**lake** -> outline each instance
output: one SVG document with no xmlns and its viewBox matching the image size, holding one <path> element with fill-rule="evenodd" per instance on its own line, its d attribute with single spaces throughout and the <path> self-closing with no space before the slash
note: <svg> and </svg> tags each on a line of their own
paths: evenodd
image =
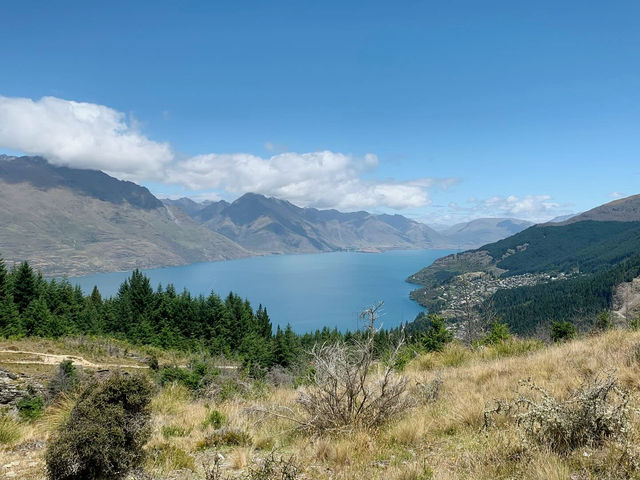
<svg viewBox="0 0 640 480">
<path fill-rule="evenodd" d="M 296 332 L 303 333 L 327 326 L 343 330 L 359 328 L 359 312 L 381 300 L 384 304 L 380 321 L 386 329 L 411 320 L 424 309 L 408 298 L 409 292 L 418 287 L 404 282 L 407 277 L 440 257 L 454 251 L 433 250 L 394 251 L 380 253 L 338 252 L 317 254 L 265 256 L 218 262 L 199 263 L 186 266 L 153 269 L 144 271 L 154 287 L 172 283 L 179 292 L 185 288 L 195 295 L 215 292 L 223 298 L 231 291 L 249 300 L 255 309 L 260 304 L 266 307 L 274 326 L 290 324 Z M 87 294 L 96 284 L 104 297 L 115 295 L 121 283 L 130 276 L 130 272 L 93 274 L 69 279 L 74 284 L 79 284 Z"/>
</svg>

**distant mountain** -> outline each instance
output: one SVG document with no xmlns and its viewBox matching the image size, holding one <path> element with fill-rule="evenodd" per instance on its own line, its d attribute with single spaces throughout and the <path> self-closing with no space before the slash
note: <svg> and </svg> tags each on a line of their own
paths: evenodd
<svg viewBox="0 0 640 480">
<path fill-rule="evenodd" d="M 18 157 L 0 156 L 0 254 L 8 264 L 25 260 L 50 275 L 74 275 L 99 271 L 123 270 L 185 264 L 201 261 L 235 258 L 250 255 L 247 251 L 227 238 L 200 226 L 179 208 L 164 205 L 145 188 L 130 182 L 121 181 L 98 171 L 53 166 L 40 157 Z"/>
<path fill-rule="evenodd" d="M 192 217 L 206 227 L 227 237 L 247 249 L 257 253 L 309 253 L 342 250 L 378 250 L 404 248 L 442 248 L 450 246 L 446 239 L 427 226 L 398 215 L 376 215 L 365 212 L 342 213 L 336 210 L 321 210 L 296 206 L 287 201 L 251 193 L 247 193 L 232 203 L 222 202 L 212 203 L 196 212 Z"/>
<path fill-rule="evenodd" d="M 160 199 L 162 203 L 166 205 L 178 207 L 182 209 L 187 214 L 192 217 L 205 208 L 213 202 L 211 201 L 196 202 L 189 198 L 183 197 L 179 199 Z"/>
<path fill-rule="evenodd" d="M 527 221 L 509 218 L 481 218 L 467 222 L 454 225 L 439 233 L 445 236 L 454 244 L 458 245 L 462 248 L 472 248 L 508 237 L 521 231 L 534 224 Z"/>
<path fill-rule="evenodd" d="M 459 317 L 464 309 L 458 299 L 465 298 L 466 309 L 472 303 L 479 309 L 488 308 L 509 323 L 514 331 L 531 333 L 542 322 L 580 318 L 584 319 L 611 308 L 616 286 L 640 275 L 640 194 L 600 206 L 563 222 L 535 225 L 505 239 L 485 245 L 479 248 L 441 258 L 408 278 L 410 282 L 420 284 L 424 287 L 411 293 L 412 297 L 432 311 L 441 311 L 454 318 Z"/>
<path fill-rule="evenodd" d="M 251 251 L 262 253 L 304 253 L 343 250 L 379 250 L 403 248 L 471 248 L 503 238 L 526 228 L 533 224 L 522 220 L 506 218 L 493 218 L 479 219 L 451 226 L 440 226 L 440 232 L 425 224 L 412 220 L 400 215 L 372 214 L 364 211 L 345 213 L 334 210 L 320 210 L 313 208 L 301 208 L 286 201 L 249 192 L 232 203 L 223 201 L 200 204 L 188 199 L 172 200 L 163 200 L 166 204 L 180 206 L 195 220 L 210 229 L 228 237 Z"/>
</svg>

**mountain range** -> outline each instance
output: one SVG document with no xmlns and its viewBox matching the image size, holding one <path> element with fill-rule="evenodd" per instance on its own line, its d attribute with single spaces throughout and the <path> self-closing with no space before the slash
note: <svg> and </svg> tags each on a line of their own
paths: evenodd
<svg viewBox="0 0 640 480">
<path fill-rule="evenodd" d="M 230 203 L 225 201 L 196 202 L 188 198 L 159 200 L 146 188 L 131 182 L 118 180 L 100 171 L 54 166 L 41 157 L 15 157 L 0 154 L 0 253 L 9 264 L 25 259 L 48 275 L 76 275 L 99 271 L 124 270 L 186 264 L 195 262 L 238 258 L 251 255 L 325 252 L 342 250 L 379 251 L 390 249 L 454 249 L 469 248 L 502 238 L 527 227 L 530 223 L 514 219 L 480 219 L 454 226 L 439 232 L 424 224 L 400 215 L 377 214 L 361 211 L 348 213 L 299 207 L 285 200 L 248 193 Z"/>
</svg>

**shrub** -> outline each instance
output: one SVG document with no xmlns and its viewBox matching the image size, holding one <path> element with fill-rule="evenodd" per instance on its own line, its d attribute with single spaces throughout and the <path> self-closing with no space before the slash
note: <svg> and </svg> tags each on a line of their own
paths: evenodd
<svg viewBox="0 0 640 480">
<path fill-rule="evenodd" d="M 551 340 L 556 343 L 560 342 L 569 341 L 577 336 L 577 332 L 574 324 L 569 321 L 565 321 L 561 322 L 555 321 L 551 326 Z"/>
<path fill-rule="evenodd" d="M 227 420 L 224 414 L 214 409 L 208 413 L 203 423 L 203 428 L 206 428 L 210 426 L 216 429 L 220 429 L 224 424 Z"/>
<path fill-rule="evenodd" d="M 316 346 L 309 352 L 313 365 L 311 385 L 300 392 L 297 400 L 306 413 L 306 418 L 300 423 L 303 428 L 318 431 L 336 430 L 345 427 L 375 428 L 406 409 L 409 402 L 406 394 L 407 379 L 394 373 L 394 354 L 386 364 L 374 363 L 374 351 L 375 323 L 380 304 L 363 312 L 363 316 L 369 320 L 369 329 L 362 340 L 355 340 L 351 346 L 341 342 Z"/>
<path fill-rule="evenodd" d="M 245 480 L 294 480 L 299 478 L 299 467 L 295 464 L 293 456 L 287 459 L 283 457 L 276 458 L 274 451 L 264 459 L 260 465 L 250 468 Z"/>
<path fill-rule="evenodd" d="M 484 345 L 496 345 L 501 343 L 507 340 L 511 337 L 508 326 L 504 323 L 497 321 L 492 324 L 491 329 L 488 335 L 480 342 Z"/>
<path fill-rule="evenodd" d="M 640 330 L 640 314 L 630 319 L 629 320 L 629 327 L 630 329 L 635 331 Z"/>
<path fill-rule="evenodd" d="M 222 428 L 213 431 L 197 444 L 198 449 L 203 450 L 215 447 L 228 446 L 248 446 L 252 444 L 252 438 L 246 431 L 232 428 Z"/>
<path fill-rule="evenodd" d="M 416 389 L 420 398 L 427 403 L 435 402 L 439 397 L 443 382 L 442 378 L 438 375 L 437 377 L 428 382 L 424 383 L 417 382 Z"/>
<path fill-rule="evenodd" d="M 418 340 L 421 346 L 427 351 L 442 351 L 445 345 L 453 340 L 453 333 L 447 329 L 444 317 L 433 314 L 429 314 L 427 317 L 428 322 L 425 331 L 420 334 Z"/>
<path fill-rule="evenodd" d="M 18 401 L 17 406 L 20 417 L 24 420 L 32 421 L 43 415 L 45 402 L 43 397 L 32 390 L 31 389 L 29 395 Z"/>
<path fill-rule="evenodd" d="M 630 428 L 630 420 L 629 393 L 620 388 L 615 377 L 610 374 L 584 382 L 564 400 L 558 400 L 545 390 L 529 380 L 520 383 L 537 394 L 533 397 L 523 395 L 512 404 L 499 402 L 496 408 L 485 412 L 485 425 L 489 425 L 489 414 L 504 412 L 514 417 L 523 434 L 525 442 L 532 442 L 561 454 L 567 454 L 579 447 L 601 447 L 606 439 L 621 442 L 626 441 Z"/>
<path fill-rule="evenodd" d="M 46 454 L 47 471 L 50 480 L 70 480 L 119 479 L 143 460 L 143 447 L 150 434 L 149 422 L 152 387 L 144 377 L 113 374 L 102 382 L 93 382 L 81 393 L 67 420 L 55 433 L 49 442 Z"/>
<path fill-rule="evenodd" d="M 593 328 L 595 332 L 602 332 L 613 328 L 613 324 L 610 312 L 606 311 L 602 311 L 602 312 L 598 314 L 595 320 Z"/>
</svg>

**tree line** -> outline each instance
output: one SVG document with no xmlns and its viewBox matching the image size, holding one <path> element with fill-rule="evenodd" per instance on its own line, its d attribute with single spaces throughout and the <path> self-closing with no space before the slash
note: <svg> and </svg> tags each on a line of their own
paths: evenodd
<svg viewBox="0 0 640 480">
<path fill-rule="evenodd" d="M 187 351 L 206 351 L 213 355 L 222 355 L 241 360 L 247 365 L 269 368 L 278 365 L 288 367 L 296 363 L 302 353 L 319 343 L 349 342 L 361 338 L 362 332 L 344 332 L 326 327 L 311 333 L 296 334 L 290 325 L 274 328 L 266 308 L 260 305 L 254 310 L 249 301 L 232 292 L 223 298 L 215 293 L 194 296 L 186 290 L 178 293 L 173 285 L 159 286 L 154 290 L 148 277 L 136 269 L 121 285 L 113 297 L 104 299 L 96 286 L 89 295 L 85 295 L 79 286 L 74 286 L 66 279 L 46 279 L 25 261 L 8 270 L 0 257 L 0 336 L 16 338 L 35 336 L 49 338 L 82 334 L 114 337 L 138 344 Z M 376 332 L 376 351 L 381 356 L 396 344 L 403 333 L 403 328 L 390 329 Z M 410 329 L 409 343 L 421 342 L 421 333 Z M 437 328 L 446 328 L 441 321 Z"/>
</svg>

